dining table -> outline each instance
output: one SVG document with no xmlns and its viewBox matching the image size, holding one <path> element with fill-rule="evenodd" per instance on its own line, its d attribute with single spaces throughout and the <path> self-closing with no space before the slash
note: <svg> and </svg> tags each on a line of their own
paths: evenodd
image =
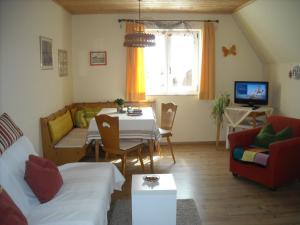
<svg viewBox="0 0 300 225">
<path fill-rule="evenodd" d="M 131 139 L 147 141 L 149 146 L 149 150 L 150 164 L 151 172 L 154 173 L 154 164 L 153 160 L 154 144 L 160 137 L 159 130 L 157 126 L 155 113 L 151 107 L 140 107 L 141 113 L 136 113 L 132 114 L 128 113 L 127 108 L 122 113 L 118 112 L 116 108 L 103 108 L 97 115 L 105 114 L 110 116 L 119 118 L 119 130 L 120 140 L 125 139 Z M 95 118 L 92 118 L 89 124 L 87 138 L 87 143 L 92 143 L 90 142 L 95 141 L 95 160 L 99 162 L 99 147 L 101 140 L 101 136 L 99 132 Z"/>
</svg>

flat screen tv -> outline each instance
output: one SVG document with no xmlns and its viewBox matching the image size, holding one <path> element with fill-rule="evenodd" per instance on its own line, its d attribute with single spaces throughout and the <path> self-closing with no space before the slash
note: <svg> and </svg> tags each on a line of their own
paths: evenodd
<svg viewBox="0 0 300 225">
<path fill-rule="evenodd" d="M 267 105 L 268 103 L 268 82 L 254 81 L 235 81 L 234 98 L 234 102 L 237 104 L 245 104 L 245 106 L 254 107 L 258 105 Z"/>
</svg>

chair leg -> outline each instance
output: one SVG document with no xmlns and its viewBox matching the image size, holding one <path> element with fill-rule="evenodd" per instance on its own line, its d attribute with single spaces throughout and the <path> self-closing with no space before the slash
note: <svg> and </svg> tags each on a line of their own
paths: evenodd
<svg viewBox="0 0 300 225">
<path fill-rule="evenodd" d="M 176 162 L 173 150 L 172 145 L 170 139 L 170 137 L 167 137 L 168 144 L 171 152 L 174 163 L 176 163 Z"/>
<path fill-rule="evenodd" d="M 156 143 L 155 141 L 155 145 L 159 155 L 161 158 L 161 148 L 158 140 Z"/>
<path fill-rule="evenodd" d="M 105 161 L 108 161 L 109 159 L 109 153 L 107 152 L 105 152 Z"/>
<path fill-rule="evenodd" d="M 141 152 L 141 148 L 139 148 L 138 151 L 138 155 L 141 165 L 143 172 L 146 171 L 144 169 L 144 165 L 142 156 Z"/>
<path fill-rule="evenodd" d="M 122 157 L 122 173 L 124 177 L 125 175 L 126 168 L 127 154 L 124 154 Z"/>
<path fill-rule="evenodd" d="M 238 177 L 238 174 L 233 172 L 232 173 L 232 174 L 234 177 Z"/>
</svg>

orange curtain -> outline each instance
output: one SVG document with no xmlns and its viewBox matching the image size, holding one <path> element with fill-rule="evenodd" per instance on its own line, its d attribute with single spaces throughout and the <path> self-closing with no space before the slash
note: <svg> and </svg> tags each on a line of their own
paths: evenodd
<svg viewBox="0 0 300 225">
<path fill-rule="evenodd" d="M 204 100 L 211 100 L 215 98 L 215 41 L 214 24 L 209 22 L 205 22 L 204 25 L 203 33 L 202 56 L 201 77 L 200 82 L 199 99 Z"/>
<path fill-rule="evenodd" d="M 134 101 L 145 100 L 146 97 L 145 92 L 145 86 L 144 63 L 144 52 L 143 48 L 127 48 L 127 53 L 126 76 L 126 100 L 130 101 Z M 132 33 L 138 30 L 139 29 L 143 31 L 144 30 L 144 26 L 140 24 L 133 23 L 127 22 L 126 25 L 126 33 Z"/>
</svg>

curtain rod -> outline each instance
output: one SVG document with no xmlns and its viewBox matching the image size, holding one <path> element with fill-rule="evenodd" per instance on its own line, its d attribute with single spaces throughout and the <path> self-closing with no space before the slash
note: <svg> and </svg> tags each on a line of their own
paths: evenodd
<svg viewBox="0 0 300 225">
<path fill-rule="evenodd" d="M 183 22 L 181 23 L 186 22 L 212 22 L 219 23 L 219 20 L 160 20 L 148 19 L 144 20 L 128 19 L 118 19 L 118 21 L 119 23 L 124 22 Z"/>
</svg>

